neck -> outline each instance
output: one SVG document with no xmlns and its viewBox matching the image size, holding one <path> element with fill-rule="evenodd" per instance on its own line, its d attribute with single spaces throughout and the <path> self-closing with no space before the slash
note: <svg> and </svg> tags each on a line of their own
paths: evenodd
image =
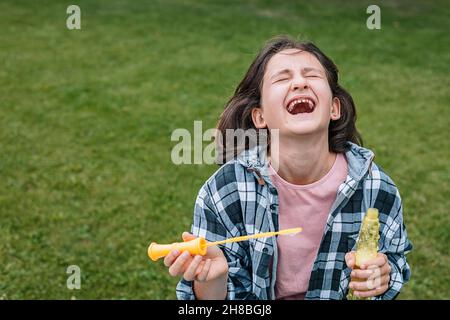
<svg viewBox="0 0 450 320">
<path fill-rule="evenodd" d="M 329 151 L 328 139 L 327 135 L 323 134 L 319 136 L 299 137 L 279 137 L 279 141 L 274 141 L 271 150 L 278 150 L 278 158 L 271 156 L 271 165 L 277 170 L 278 175 L 288 182 L 293 184 L 302 185 L 310 184 L 319 180 L 327 174 L 333 165 L 336 158 L 336 154 Z"/>
</svg>

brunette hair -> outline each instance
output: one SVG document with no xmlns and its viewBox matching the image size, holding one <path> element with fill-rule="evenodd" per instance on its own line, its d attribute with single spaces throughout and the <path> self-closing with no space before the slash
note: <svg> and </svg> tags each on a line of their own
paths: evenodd
<svg viewBox="0 0 450 320">
<path fill-rule="evenodd" d="M 295 40 L 287 36 L 280 36 L 269 40 L 256 57 L 247 71 L 243 79 L 236 88 L 234 94 L 226 104 L 225 109 L 221 115 L 217 125 L 218 133 L 222 134 L 222 140 L 226 135 L 226 129 L 241 129 L 245 130 L 252 129 L 258 131 L 254 125 L 251 114 L 253 109 L 260 106 L 262 84 L 265 71 L 268 62 L 274 55 L 286 49 L 296 49 L 308 52 L 315 56 L 325 69 L 328 82 L 332 92 L 332 96 L 336 97 L 340 100 L 341 108 L 341 117 L 337 120 L 330 121 L 328 138 L 329 144 L 329 150 L 338 153 L 343 153 L 349 149 L 348 140 L 362 146 L 362 139 L 355 126 L 356 118 L 356 112 L 355 105 L 351 96 L 338 82 L 338 69 L 334 62 L 329 58 L 315 45 L 311 42 L 304 42 Z M 232 150 L 222 150 L 223 155 L 227 154 L 231 151 L 237 156 L 239 149 L 230 145 L 228 148 L 235 148 Z M 220 148 L 227 148 L 227 143 L 222 141 Z"/>
</svg>

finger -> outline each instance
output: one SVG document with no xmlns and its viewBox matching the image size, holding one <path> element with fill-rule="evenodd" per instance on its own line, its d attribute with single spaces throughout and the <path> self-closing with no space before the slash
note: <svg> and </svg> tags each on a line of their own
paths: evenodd
<svg viewBox="0 0 450 320">
<path fill-rule="evenodd" d="M 188 251 L 184 251 L 173 263 L 170 267 L 169 270 L 170 275 L 174 277 L 180 275 L 182 272 L 184 264 L 189 260 L 190 256 L 189 252 Z"/>
<path fill-rule="evenodd" d="M 388 275 L 382 277 L 378 276 L 372 276 L 366 281 L 354 281 L 350 282 L 350 288 L 354 289 L 355 291 L 359 291 L 364 292 L 371 291 L 378 288 L 388 285 L 390 279 Z"/>
<path fill-rule="evenodd" d="M 390 278 L 390 276 L 388 275 L 384 275 L 386 276 L 381 277 L 380 285 L 381 287 L 389 284 Z"/>
<path fill-rule="evenodd" d="M 379 276 L 375 276 L 371 275 L 368 279 L 361 281 L 357 281 L 360 279 L 352 279 L 352 280 L 349 285 L 350 288 L 356 291 L 368 291 L 372 290 L 377 287 L 381 286 L 381 279 Z"/>
<path fill-rule="evenodd" d="M 183 278 L 187 281 L 193 281 L 195 277 L 196 271 L 199 266 L 199 265 L 202 260 L 202 256 L 198 255 L 196 255 L 193 260 L 190 264 L 188 268 L 186 270 L 183 275 Z"/>
<path fill-rule="evenodd" d="M 184 242 L 192 240 L 196 238 L 197 238 L 197 237 L 188 232 L 183 232 L 182 234 L 182 238 Z"/>
<path fill-rule="evenodd" d="M 375 289 L 367 291 L 354 291 L 354 295 L 361 298 L 373 297 L 378 296 L 386 292 L 389 286 L 385 285 Z"/>
<path fill-rule="evenodd" d="M 207 278 L 210 270 L 211 264 L 212 264 L 211 259 L 207 259 L 204 265 L 202 270 L 201 271 L 197 276 L 198 281 L 205 281 Z"/>
<path fill-rule="evenodd" d="M 353 251 L 349 252 L 345 255 L 345 260 L 348 267 L 352 269 L 354 268 L 355 260 L 355 252 Z"/>
<path fill-rule="evenodd" d="M 380 272 L 382 276 L 385 275 L 390 275 L 392 269 L 389 263 L 388 263 L 384 265 L 383 265 L 380 270 Z"/>
<path fill-rule="evenodd" d="M 365 280 L 367 279 L 374 274 L 374 270 L 369 269 L 367 270 L 354 269 L 351 273 L 351 278 L 354 279 L 358 279 Z"/>
<path fill-rule="evenodd" d="M 369 267 L 370 266 L 376 266 L 380 267 L 387 263 L 387 259 L 386 255 L 382 254 L 383 253 L 378 253 L 376 258 L 366 261 L 363 265 L 362 263 L 361 269 L 365 269 Z"/>
<path fill-rule="evenodd" d="M 367 282 L 367 288 L 370 290 L 376 289 L 389 283 L 389 276 L 387 275 L 382 277 L 379 275 L 378 275 L 370 278 L 369 279 Z"/>
<path fill-rule="evenodd" d="M 171 250 L 168 255 L 165 256 L 164 260 L 164 264 L 166 267 L 170 267 L 177 257 L 179 256 L 180 252 L 179 250 Z"/>
<path fill-rule="evenodd" d="M 205 263 L 205 260 L 202 259 L 202 260 L 195 271 L 195 275 L 193 276 L 197 277 L 200 272 L 201 272 L 204 267 Z"/>
<path fill-rule="evenodd" d="M 368 288 L 368 286 L 367 281 L 351 281 L 349 285 L 349 287 L 355 291 L 368 291 L 374 288 Z"/>
</svg>

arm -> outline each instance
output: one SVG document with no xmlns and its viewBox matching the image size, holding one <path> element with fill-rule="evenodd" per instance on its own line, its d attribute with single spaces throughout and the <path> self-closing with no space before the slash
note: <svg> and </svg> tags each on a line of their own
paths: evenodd
<svg viewBox="0 0 450 320">
<path fill-rule="evenodd" d="M 404 284 L 410 279 L 411 271 L 406 259 L 406 254 L 412 250 L 412 245 L 408 239 L 406 230 L 403 221 L 402 206 L 401 201 L 399 196 L 397 196 L 397 206 L 394 206 L 394 210 L 393 221 L 391 225 L 386 225 L 385 227 L 386 231 L 383 230 L 382 236 L 384 237 L 384 241 L 380 251 L 386 254 L 391 269 L 390 278 L 388 289 L 385 293 L 377 297 L 377 299 L 388 300 L 396 298 Z"/>
<path fill-rule="evenodd" d="M 411 275 L 411 271 L 406 259 L 406 254 L 412 250 L 412 245 L 408 238 L 403 219 L 403 207 L 401 198 L 397 188 L 395 188 L 393 194 L 395 194 L 395 201 L 381 231 L 381 242 L 380 252 L 384 253 L 387 257 L 388 262 L 391 269 L 388 290 L 382 294 L 376 297 L 376 299 L 385 300 L 391 300 L 396 298 L 404 284 L 408 281 Z"/>
<path fill-rule="evenodd" d="M 235 252 L 224 247 L 220 249 L 225 257 L 228 269 L 227 273 L 223 276 L 217 278 L 212 282 L 201 282 L 190 279 L 181 279 L 177 286 L 177 298 L 185 300 L 202 299 L 206 297 L 217 299 L 245 299 L 249 297 L 252 286 L 251 275 L 249 271 L 248 262 L 245 252 L 240 248 Z M 212 197 L 208 191 L 206 186 L 203 186 L 197 198 L 194 211 L 194 219 L 192 227 L 192 234 L 203 237 L 209 241 L 227 238 L 232 236 L 229 230 L 230 226 L 226 226 L 220 217 L 220 214 L 226 215 L 225 210 L 219 211 L 216 204 L 212 202 Z"/>
<path fill-rule="evenodd" d="M 413 248 L 407 237 L 403 221 L 401 200 L 398 192 L 396 188 L 390 188 L 390 194 L 394 200 L 391 203 L 390 210 L 382 215 L 382 223 L 383 227 L 380 231 L 379 251 L 377 257 L 360 266 L 360 269 L 354 269 L 351 274 L 352 280 L 349 287 L 354 290 L 355 296 L 362 298 L 375 297 L 375 299 L 381 299 L 386 300 L 395 299 L 402 287 L 410 278 L 410 270 L 405 255 Z M 354 268 L 355 260 L 354 252 L 350 252 L 346 256 L 347 265 L 352 269 Z M 383 197 L 388 193 L 384 192 Z"/>
</svg>

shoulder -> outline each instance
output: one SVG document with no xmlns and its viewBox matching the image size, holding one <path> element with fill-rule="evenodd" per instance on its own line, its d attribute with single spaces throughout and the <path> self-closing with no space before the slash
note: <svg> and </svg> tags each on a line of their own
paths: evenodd
<svg viewBox="0 0 450 320">
<path fill-rule="evenodd" d="M 368 182 L 372 183 L 373 187 L 381 191 L 383 191 L 396 196 L 399 196 L 399 192 L 397 186 L 393 180 L 388 174 L 381 166 L 374 162 L 373 162 L 370 169 L 368 177 Z"/>
<path fill-rule="evenodd" d="M 208 195 L 217 201 L 222 198 L 249 186 L 250 185 L 255 183 L 252 173 L 248 172 L 244 166 L 237 160 L 230 160 L 217 169 L 206 181 L 203 185 L 200 192 Z"/>
<path fill-rule="evenodd" d="M 238 181 L 238 176 L 242 174 L 244 170 L 243 166 L 236 160 L 231 160 L 226 163 L 222 165 L 209 177 L 205 183 L 205 185 L 212 187 L 215 189 L 222 189 L 222 188 L 235 183 Z"/>
<path fill-rule="evenodd" d="M 397 186 L 385 170 L 373 162 L 371 170 L 372 182 L 369 178 L 366 182 L 366 185 L 371 184 L 375 186 L 374 190 L 370 190 L 373 195 L 373 201 L 370 206 L 379 209 L 380 228 L 380 232 L 385 239 L 392 239 L 404 232 L 403 213 L 403 206 L 401 197 Z"/>
<path fill-rule="evenodd" d="M 366 198 L 370 199 L 369 203 L 367 207 L 373 207 L 378 209 L 380 213 L 380 222 L 386 227 L 383 227 L 384 233 L 388 232 L 391 233 L 401 225 L 403 207 L 399 191 L 396 185 L 389 175 L 387 174 L 385 170 L 375 163 L 372 163 L 370 173 L 366 179 L 364 191 Z"/>
</svg>

